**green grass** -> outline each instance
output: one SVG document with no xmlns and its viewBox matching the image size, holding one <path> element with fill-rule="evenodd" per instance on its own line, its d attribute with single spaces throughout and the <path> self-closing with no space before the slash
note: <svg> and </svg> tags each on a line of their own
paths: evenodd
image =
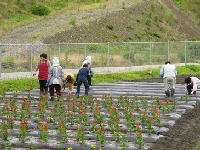
<svg viewBox="0 0 200 150">
<path fill-rule="evenodd" d="M 104 83 L 112 83 L 121 81 L 126 80 L 143 79 L 150 78 L 159 77 L 159 74 L 160 68 L 154 68 L 153 70 L 152 68 L 152 73 L 150 76 L 147 72 L 147 70 L 141 71 L 125 72 L 119 73 L 101 74 L 94 74 L 94 78 L 93 76 L 92 81 L 93 84 Z M 39 83 L 37 78 L 26 78 L 24 79 L 18 79 L 4 80 L 0 80 L 0 84 L 2 85 L 0 88 L 0 92 L 1 94 L 4 89 L 7 91 L 17 91 L 15 90 L 22 91 L 29 90 L 39 88 Z M 179 75 L 195 75 L 200 74 L 200 66 L 196 65 L 185 65 L 187 66 L 183 66 L 177 67 L 178 76 Z"/>
</svg>

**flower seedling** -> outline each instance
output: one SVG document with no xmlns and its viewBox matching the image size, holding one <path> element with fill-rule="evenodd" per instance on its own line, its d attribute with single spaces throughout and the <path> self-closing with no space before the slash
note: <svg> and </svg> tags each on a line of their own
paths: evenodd
<svg viewBox="0 0 200 150">
<path fill-rule="evenodd" d="M 137 132 L 136 143 L 139 144 L 140 148 L 141 147 L 144 145 L 143 140 L 142 132 L 140 131 L 138 134 Z"/>
</svg>

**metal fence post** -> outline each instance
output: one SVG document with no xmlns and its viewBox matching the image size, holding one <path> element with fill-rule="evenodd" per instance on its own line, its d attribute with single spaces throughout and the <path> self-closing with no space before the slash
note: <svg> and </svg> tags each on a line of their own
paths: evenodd
<svg viewBox="0 0 200 150">
<path fill-rule="evenodd" d="M 84 60 L 86 57 L 86 49 L 87 43 L 85 43 L 85 56 Z"/>
<path fill-rule="evenodd" d="M 59 42 L 59 64 L 61 64 L 60 57 L 61 44 Z"/>
<path fill-rule="evenodd" d="M 187 62 L 187 44 L 186 46 L 187 42 L 185 40 L 185 66 Z"/>
<path fill-rule="evenodd" d="M 168 42 L 168 62 L 169 60 L 169 40 Z"/>
<path fill-rule="evenodd" d="M 129 45 L 129 72 L 131 69 L 131 42 Z"/>
<path fill-rule="evenodd" d="M 108 73 L 109 71 L 109 41 L 108 43 Z"/>
<path fill-rule="evenodd" d="M 152 64 L 151 59 L 151 45 L 152 43 L 150 41 L 150 66 Z"/>
<path fill-rule="evenodd" d="M 2 69 L 2 45 L 0 45 L 0 80 L 2 77 L 1 78 Z"/>
<path fill-rule="evenodd" d="M 31 77 L 33 75 L 32 70 L 32 52 L 33 44 L 31 44 Z"/>
</svg>

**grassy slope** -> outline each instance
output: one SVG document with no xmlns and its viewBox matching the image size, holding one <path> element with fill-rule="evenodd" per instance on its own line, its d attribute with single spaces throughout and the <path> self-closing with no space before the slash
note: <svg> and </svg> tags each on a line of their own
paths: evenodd
<svg viewBox="0 0 200 150">
<path fill-rule="evenodd" d="M 81 0 L 4 0 L 0 1 L 0 38 L 7 33 L 18 27 L 24 26 L 30 24 L 28 23 L 37 22 L 46 19 L 49 17 L 55 16 L 63 13 L 67 10 L 71 10 L 84 9 L 92 9 L 89 7 L 91 4 L 95 9 L 95 7 L 99 8 L 102 2 L 103 3 L 107 3 L 113 0 L 87 0 L 83 3 L 78 2 Z M 30 9 L 30 8 L 33 4 L 34 1 L 48 7 L 51 13 L 47 16 L 38 16 L 31 14 Z M 92 5 L 94 3 L 97 3 L 97 5 Z"/>
<path fill-rule="evenodd" d="M 172 2 L 173 2 L 178 6 L 183 9 L 197 22 L 198 26 L 200 26 L 200 10 L 199 12 L 200 6 L 200 1 L 198 0 L 172 0 Z"/>
<path fill-rule="evenodd" d="M 136 2 L 141 2 L 144 4 L 139 8 L 135 8 L 138 9 L 136 14 L 132 9 L 122 10 L 115 15 L 110 17 L 109 16 L 100 22 L 93 22 L 90 26 L 81 31 L 88 32 L 86 33 L 82 33 L 83 37 L 71 36 L 76 38 L 70 39 L 66 39 L 68 41 L 59 41 L 60 42 L 103 42 L 108 41 L 112 42 L 117 41 L 150 41 L 185 40 L 185 37 L 174 28 L 174 25 L 176 22 L 177 17 L 173 13 L 173 12 L 162 6 L 156 1 L 138 0 L 133 1 Z M 50 3 L 50 0 L 36 0 L 42 3 L 46 6 L 48 6 L 52 13 L 48 16 L 36 16 L 31 14 L 29 10 L 34 0 L 18 0 L 18 4 L 15 0 L 3 0 L 0 4 L 0 9 L 4 11 L 0 11 L 0 37 L 11 31 L 15 28 L 21 26 L 26 25 L 32 22 L 40 21 L 56 15 L 62 14 L 68 10 L 76 10 L 82 8 L 82 10 L 86 10 L 90 9 L 106 7 L 106 4 L 116 2 L 114 3 L 119 3 L 119 7 L 126 8 L 128 3 L 125 2 L 122 6 L 122 0 L 94 0 L 94 2 L 102 2 L 100 3 L 95 3 L 96 5 L 92 4 L 92 0 L 85 0 L 87 3 L 79 3 L 79 0 L 68 0 L 68 3 L 63 0 L 52 0 Z M 181 3 L 180 7 L 184 7 L 187 11 L 198 19 L 199 19 L 199 11 L 195 11 L 200 7 L 198 0 L 187 0 Z M 113 23 L 113 30 L 106 29 L 108 23 Z M 67 33 L 71 35 L 76 33 L 76 32 L 80 33 L 76 27 L 75 27 L 73 31 Z M 52 40 L 46 40 L 46 43 L 50 43 L 47 41 L 56 42 L 60 39 L 55 38 L 57 41 Z M 195 1 L 195 4 L 189 4 L 193 1 Z M 58 35 L 62 39 L 64 39 L 62 36 Z M 56 27 L 55 30 L 59 30 Z M 42 40 L 42 37 L 38 38 Z M 189 7 L 192 5 L 194 7 Z M 22 2 L 26 2 L 25 4 Z M 172 0 L 177 1 L 179 0 Z"/>
<path fill-rule="evenodd" d="M 159 72 L 160 68 L 155 68 L 157 69 L 153 69 L 152 73 L 150 76 L 147 72 L 147 70 L 141 71 L 128 72 L 120 73 L 101 74 L 95 74 L 93 78 L 92 77 L 92 82 L 93 84 L 104 83 L 111 83 L 125 80 L 142 79 L 155 77 L 159 77 Z M 4 89 L 7 91 L 13 91 L 17 90 L 20 91 L 29 90 L 37 88 L 39 88 L 39 84 L 38 79 L 34 78 L 29 78 L 27 79 L 20 79 L 4 80 L 0 80 L 0 85 L 2 85 L 0 88 L 0 92 L 1 94 Z M 185 66 L 177 67 L 178 76 L 179 75 L 191 75 L 200 74 L 200 66 L 194 65 L 189 65 Z"/>
</svg>

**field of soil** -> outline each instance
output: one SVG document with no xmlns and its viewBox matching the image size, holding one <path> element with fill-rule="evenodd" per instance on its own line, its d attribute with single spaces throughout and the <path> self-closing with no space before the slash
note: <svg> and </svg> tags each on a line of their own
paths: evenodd
<svg viewBox="0 0 200 150">
<path fill-rule="evenodd" d="M 200 139 L 200 106 L 198 105 L 193 109 L 191 109 L 187 110 L 185 114 L 183 114 L 181 118 L 177 120 L 175 125 L 167 132 L 163 133 L 164 137 L 165 135 L 166 137 L 161 138 L 153 144 L 152 145 L 150 149 L 151 150 L 181 150 L 192 149 L 196 147 L 198 141 L 199 143 Z M 159 82 L 159 83 L 163 82 L 162 79 L 163 78 L 153 78 L 151 79 L 140 79 L 132 81 L 134 82 Z M 185 75 L 181 75 L 183 76 L 177 76 L 177 84 L 184 84 L 184 79 L 189 76 Z M 200 75 L 195 76 L 199 78 L 200 78 Z M 198 94 L 199 96 L 200 92 L 197 92 L 197 96 Z"/>
</svg>

